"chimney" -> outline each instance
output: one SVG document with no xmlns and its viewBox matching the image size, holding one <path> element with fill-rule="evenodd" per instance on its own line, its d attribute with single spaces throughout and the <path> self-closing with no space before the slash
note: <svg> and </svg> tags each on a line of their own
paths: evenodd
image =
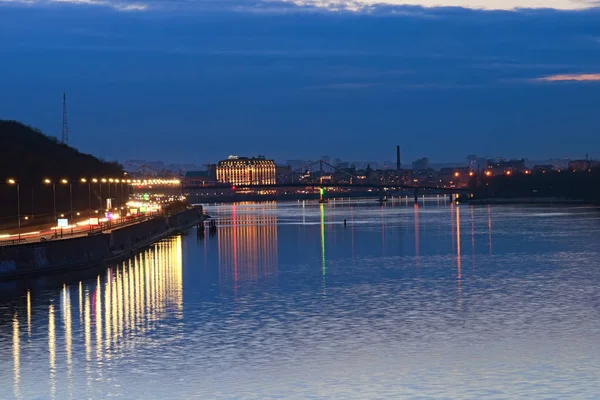
<svg viewBox="0 0 600 400">
<path fill-rule="evenodd" d="M 400 146 L 398 146 L 396 147 L 397 159 L 397 164 L 396 168 L 398 172 L 401 168 L 400 153 Z"/>
</svg>

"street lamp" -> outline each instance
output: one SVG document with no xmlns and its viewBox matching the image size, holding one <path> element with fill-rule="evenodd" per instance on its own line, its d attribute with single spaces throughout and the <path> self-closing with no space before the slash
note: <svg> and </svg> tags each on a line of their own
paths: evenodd
<svg viewBox="0 0 600 400">
<path fill-rule="evenodd" d="M 91 219 L 91 180 L 87 180 L 86 178 L 81 178 L 80 182 L 81 181 L 83 183 L 88 183 L 88 202 L 89 216 Z"/>
<path fill-rule="evenodd" d="M 49 179 L 45 179 L 44 182 L 46 184 L 52 184 L 53 192 L 53 201 L 54 217 L 55 223 L 57 220 L 56 201 L 56 196 L 55 183 Z"/>
<path fill-rule="evenodd" d="M 66 179 L 62 179 L 61 182 L 63 184 L 69 184 L 70 203 L 70 212 L 69 216 L 72 221 L 73 219 L 73 207 L 72 188 L 72 184 Z"/>
<path fill-rule="evenodd" d="M 102 210 L 104 207 L 104 205 L 102 197 L 102 183 L 106 183 L 108 181 L 104 178 L 103 177 L 100 181 L 100 202 L 101 204 L 100 209 Z"/>
<path fill-rule="evenodd" d="M 121 183 L 119 179 L 115 179 L 115 199 L 118 199 L 119 186 L 117 184 Z M 122 202 L 122 186 L 121 188 L 121 204 Z"/>
<path fill-rule="evenodd" d="M 108 197 L 110 200 L 111 196 L 111 187 L 110 183 L 114 182 L 114 179 L 111 178 L 107 180 L 109 181 L 108 185 Z M 112 201 L 111 204 L 112 206 Z"/>
<path fill-rule="evenodd" d="M 20 241 L 21 236 L 20 227 L 21 229 L 20 214 L 20 187 L 18 182 L 17 182 L 13 179 L 9 179 L 8 182 L 11 185 L 16 185 L 17 191 L 17 209 L 18 229 L 18 237 Z"/>
</svg>

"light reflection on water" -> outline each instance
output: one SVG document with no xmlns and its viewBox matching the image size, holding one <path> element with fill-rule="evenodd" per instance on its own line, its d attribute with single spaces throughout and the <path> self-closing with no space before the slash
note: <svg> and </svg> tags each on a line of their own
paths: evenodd
<svg viewBox="0 0 600 400">
<path fill-rule="evenodd" d="M 159 243 L 135 257 L 92 278 L 40 291 L 33 288 L 0 301 L 0 398 L 103 398 L 117 396 L 128 398 L 403 398 L 407 397 L 484 398 L 594 398 L 600 391 L 600 324 L 599 253 L 600 214 L 596 209 L 524 207 L 472 207 L 434 202 L 408 203 L 403 200 L 380 205 L 365 201 L 351 204 L 279 203 L 225 205 L 208 208 L 220 225 L 216 235 L 197 236 L 195 231 Z"/>
</svg>

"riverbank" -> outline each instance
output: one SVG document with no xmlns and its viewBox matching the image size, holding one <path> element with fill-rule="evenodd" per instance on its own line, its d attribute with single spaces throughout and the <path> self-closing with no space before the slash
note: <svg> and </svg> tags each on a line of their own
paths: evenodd
<svg viewBox="0 0 600 400">
<path fill-rule="evenodd" d="M 102 266 L 109 263 L 115 263 L 127 258 L 157 241 L 186 230 L 203 221 L 202 207 L 195 207 L 166 216 L 160 216 L 146 221 L 116 229 L 108 233 L 101 233 L 88 236 L 45 242 L 14 245 L 0 247 L 0 281 L 34 277 L 57 272 L 81 270 Z"/>
</svg>

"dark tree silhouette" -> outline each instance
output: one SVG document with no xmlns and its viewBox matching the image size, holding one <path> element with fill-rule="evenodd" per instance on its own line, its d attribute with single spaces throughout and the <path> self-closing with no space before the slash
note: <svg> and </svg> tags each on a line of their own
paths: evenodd
<svg viewBox="0 0 600 400">
<path fill-rule="evenodd" d="M 73 208 L 81 210 L 88 208 L 90 189 L 94 209 L 100 207 L 99 185 L 89 186 L 80 182 L 80 178 L 123 178 L 124 173 L 121 165 L 113 162 L 107 162 L 90 155 L 82 153 L 75 149 L 59 142 L 56 138 L 47 136 L 39 130 L 15 121 L 0 120 L 0 225 L 5 225 L 14 219 L 17 213 L 16 186 L 7 184 L 8 179 L 13 179 L 20 184 L 21 215 L 35 215 L 41 218 L 53 213 L 53 202 L 52 187 L 43 183 L 46 178 L 56 182 L 56 203 L 59 212 L 68 212 L 70 207 L 69 185 L 60 184 L 60 179 L 67 179 L 72 184 Z M 105 184 L 102 197 L 106 199 L 108 191 Z"/>
</svg>

